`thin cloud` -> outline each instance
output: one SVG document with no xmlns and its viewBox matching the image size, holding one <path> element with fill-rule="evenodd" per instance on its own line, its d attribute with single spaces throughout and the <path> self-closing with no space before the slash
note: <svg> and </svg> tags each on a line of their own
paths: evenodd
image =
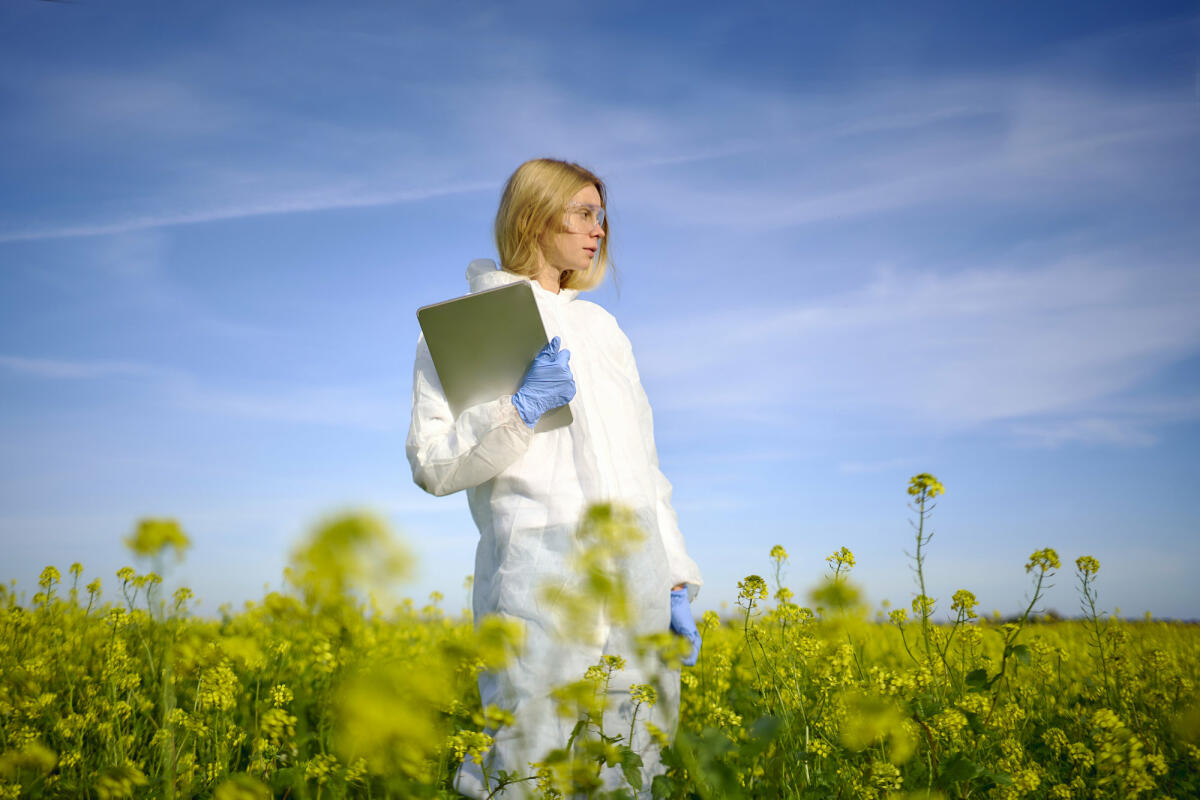
<svg viewBox="0 0 1200 800">
<path fill-rule="evenodd" d="M 57 380 L 100 380 L 114 378 L 133 378 L 142 380 L 162 401 L 189 413 L 274 421 L 278 423 L 335 426 L 382 432 L 393 432 L 407 426 L 407 410 L 397 407 L 396 398 L 405 394 L 399 386 L 386 388 L 348 385 L 316 386 L 289 386 L 273 390 L 223 387 L 185 370 L 125 360 L 69 360 L 0 355 L 0 367 L 27 378 Z"/>
<path fill-rule="evenodd" d="M 434 187 L 414 188 L 394 192 L 374 191 L 357 192 L 343 189 L 316 190 L 299 195 L 291 195 L 257 203 L 215 207 L 195 212 L 140 216 L 102 223 L 54 227 L 0 233 L 0 243 L 114 235 L 160 228 L 270 215 L 352 208 L 374 207 L 414 202 L 438 197 L 494 190 L 497 184 L 493 182 L 469 182 Z"/>
<path fill-rule="evenodd" d="M 232 389 L 208 385 L 189 378 L 170 382 L 165 388 L 167 395 L 173 403 L 190 412 L 270 421 L 278 423 L 320 425 L 391 433 L 407 427 L 408 420 L 394 399 L 402 394 L 398 387 L 390 392 L 355 386 L 290 386 L 276 390 L 258 390 Z"/>
<path fill-rule="evenodd" d="M 1133 421 L 1091 417 L 1056 423 L 1050 422 L 1016 424 L 1011 427 L 1011 433 L 1020 443 L 1035 447 L 1054 448 L 1077 443 L 1114 445 L 1129 447 L 1147 447 L 1157 443 L 1158 437 L 1151 432 L 1143 429 L 1141 424 Z"/>
<path fill-rule="evenodd" d="M 42 73 L 33 80 L 8 80 L 4 87 L 12 95 L 25 101 L 30 111 L 22 117 L 9 122 L 9 127 L 33 131 L 52 140 L 99 147 L 119 138 L 194 137 L 221 132 L 243 123 L 256 113 L 252 107 L 206 89 L 203 83 L 183 80 L 163 74 L 91 70 L 84 72 Z"/>
<path fill-rule="evenodd" d="M 88 98 L 75 113 L 99 114 L 111 124 L 126 124 L 150 141 L 191 140 L 216 154 L 201 164 L 185 150 L 171 164 L 187 176 L 182 185 L 150 187 L 155 206 L 169 211 L 0 231 L 0 243 L 101 235 L 265 215 L 377 206 L 497 189 L 501 180 L 452 180 L 446 176 L 486 174 L 536 152 L 563 152 L 632 179 L 626 195 L 663 213 L 686 195 L 696 223 L 760 231 L 857 217 L 964 198 L 975 199 L 984 185 L 992 202 L 1026 198 L 1034 188 L 1052 198 L 1087 187 L 1117 192 L 1132 179 L 1146 180 L 1147 167 L 1167 162 L 1170 149 L 1193 141 L 1200 128 L 1191 99 L 1099 90 L 1081 78 L 1073 83 L 1056 77 L 1047 64 L 1032 65 L 1024 75 L 929 77 L 856 89 L 833 97 L 750 87 L 722 75 L 706 75 L 668 109 L 646 103 L 580 97 L 570 87 L 531 76 L 547 56 L 544 45 L 505 33 L 519 57 L 503 69 L 470 69 L 470 52 L 459 67 L 474 80 L 456 75 L 419 86 L 400 84 L 388 102 L 400 108 L 421 101 L 445 135 L 434 141 L 412 138 L 420 120 L 399 121 L 385 116 L 336 125 L 283 108 L 265 108 L 215 87 L 203 92 L 189 86 L 205 79 L 186 58 L 164 66 L 173 77 L 141 78 L 135 75 L 63 76 L 52 80 L 55 115 L 68 114 L 70 96 Z M 779 167 L 757 178 L 715 182 L 703 167 L 678 177 L 670 169 L 683 164 L 753 166 L 765 155 Z M 137 127 L 139 116 L 164 105 L 170 119 L 198 122 L 173 133 Z M 120 94 L 132 117 L 114 116 L 93 98 Z M 299 131 L 286 141 L 264 136 L 240 140 L 229 131 Z M 129 156 L 144 167 L 156 164 L 153 147 Z M 294 79 L 319 82 L 329 79 L 304 70 Z M 375 48 L 363 58 L 391 57 L 391 51 Z M 65 137 L 88 126 L 57 125 Z M 210 130 L 198 124 L 203 119 L 222 121 Z M 402 179 L 412 188 L 399 191 L 388 189 Z M 658 56 L 634 52 L 633 63 Z M 579 118 L 601 122 L 581 128 Z M 338 155 L 314 161 L 313 153 Z"/>
<path fill-rule="evenodd" d="M 953 80 L 928 87 L 930 108 L 888 121 L 892 96 L 859 95 L 847 108 L 807 108 L 791 112 L 793 126 L 809 130 L 807 116 L 823 112 L 846 121 L 822 124 L 805 136 L 788 137 L 766 130 L 758 141 L 780 169 L 753 180 L 724 181 L 717 190 L 706 173 L 644 176 L 632 193 L 643 207 L 665 206 L 686 196 L 697 224 L 759 232 L 951 203 L 982 208 L 998 204 L 1021 209 L 1057 203 L 1090 204 L 1104 197 L 1120 198 L 1160 176 L 1160 194 L 1179 184 L 1181 155 L 1194 152 L 1200 122 L 1189 99 L 1100 90 L 1084 85 L 1048 84 L 1042 75 L 1038 78 Z M 743 104 L 730 115 L 755 119 L 763 110 Z M 907 125 L 920 130 L 921 136 L 892 136 L 890 127 Z M 992 98 L 989 105 L 969 102 L 980 95 Z M 908 88 L 897 93 L 911 99 L 917 94 Z M 863 123 L 884 111 L 884 120 Z"/>
<path fill-rule="evenodd" d="M 977 269 L 948 274 L 894 268 L 855 291 L 804 304 L 706 313 L 655 323 L 656 335 L 634 336 L 647 344 L 638 350 L 642 375 L 656 386 L 656 404 L 692 414 L 795 411 L 896 416 L 942 429 L 1024 419 L 1032 423 L 1019 432 L 1024 438 L 1097 440 L 1129 444 L 1145 444 L 1145 435 L 1112 423 L 1099 424 L 1103 406 L 1168 365 L 1200 351 L 1200 275 L 1169 262 L 1135 267 L 1110 265 L 1109 256 L 1094 255 L 1039 267 Z M 717 374 L 738 374 L 736 387 L 714 391 L 706 384 Z M 1168 418 L 1166 412 L 1141 416 L 1139 426 Z M 1054 424 L 1037 420 L 1048 415 L 1061 415 Z M 717 339 L 703 333 L 715 330 L 727 332 Z"/>
<path fill-rule="evenodd" d="M 64 380 L 86 380 L 128 376 L 145 377 L 166 377 L 174 373 L 153 366 L 133 361 L 109 360 L 86 361 L 22 357 L 9 355 L 0 355 L 0 365 L 13 372 L 30 377 Z"/>
<path fill-rule="evenodd" d="M 896 470 L 902 468 L 911 468 L 914 460 L 907 458 L 893 458 L 869 461 L 843 461 L 838 464 L 838 471 L 847 474 L 865 474 Z"/>
<path fill-rule="evenodd" d="M 1110 445 L 1130 447 L 1149 447 L 1159 442 L 1161 437 L 1158 431 L 1162 426 L 1200 419 L 1200 395 L 1124 398 L 1097 403 L 1093 415 L 1067 419 L 1038 419 L 1013 423 L 1009 430 L 1017 442 L 1024 446 L 1052 449 L 1075 443 Z"/>
</svg>

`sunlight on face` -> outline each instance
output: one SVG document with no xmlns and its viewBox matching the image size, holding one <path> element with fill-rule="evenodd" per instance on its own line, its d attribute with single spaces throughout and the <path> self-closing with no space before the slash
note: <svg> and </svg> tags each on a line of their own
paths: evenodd
<svg viewBox="0 0 1200 800">
<path fill-rule="evenodd" d="M 561 228 L 556 232 L 548 234 L 543 242 L 542 251 L 547 265 L 560 272 L 571 270 L 584 271 L 588 269 L 600 245 L 600 241 L 605 234 L 600 224 L 594 224 L 589 232 L 571 232 Z M 594 185 L 587 185 L 573 196 L 567 205 L 585 205 L 602 206 L 601 195 Z"/>
</svg>

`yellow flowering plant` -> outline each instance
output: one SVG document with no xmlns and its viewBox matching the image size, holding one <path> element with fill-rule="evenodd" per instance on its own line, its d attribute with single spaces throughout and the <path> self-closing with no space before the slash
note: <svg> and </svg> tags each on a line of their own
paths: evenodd
<svg viewBox="0 0 1200 800">
<path fill-rule="evenodd" d="M 412 562 L 382 521 L 366 515 L 330 517 L 297 546 L 284 590 L 204 616 L 194 613 L 194 596 L 159 569 L 117 572 L 118 605 L 102 602 L 100 581 L 78 563 L 41 572 L 32 604 L 0 585 L 0 798 L 365 798 L 452 797 L 454 772 L 462 760 L 479 762 L 496 797 L 527 792 L 539 797 L 790 798 L 1179 798 L 1200 796 L 1200 630 L 1152 618 L 1130 621 L 1103 610 L 1096 585 L 1100 564 L 1092 555 L 1074 559 L 1083 619 L 1052 620 L 1037 609 L 1062 560 L 1052 548 L 1038 549 L 1026 562 L 1033 597 L 1011 618 L 980 618 L 978 599 L 967 587 L 953 592 L 944 621 L 921 575 L 930 552 L 929 513 L 946 488 L 930 473 L 919 473 L 907 485 L 920 553 L 916 596 L 869 623 L 857 613 L 823 613 L 793 601 L 812 594 L 786 586 L 787 548 L 777 543 L 768 554 L 774 593 L 760 574 L 739 581 L 735 616 L 706 611 L 698 622 L 706 643 L 698 665 L 682 670 L 678 731 L 648 726 L 667 771 L 646 782 L 627 752 L 633 730 L 605 728 L 606 687 L 628 669 L 615 653 L 557 692 L 565 713 L 582 723 L 572 738 L 521 773 L 492 774 L 487 760 L 497 732 L 517 722 L 511 712 L 479 703 L 477 673 L 507 663 L 519 646 L 519 628 L 497 617 L 474 621 L 434 601 L 419 604 L 384 591 L 411 573 Z M 619 508 L 600 506 L 590 517 L 589 539 L 612 553 L 638 534 Z M 619 601 L 621 572 L 602 554 L 584 564 L 599 576 L 580 591 Z M 624 696 L 638 722 L 673 697 L 649 683 L 630 686 Z M 842 548 L 827 561 L 835 583 L 845 584 L 856 557 Z M 627 784 L 613 796 L 598 777 L 609 764 L 627 773 Z M 169 554 L 174 533 L 147 531 L 141 548 Z M 671 635 L 641 643 L 671 663 Z M 818 593 L 827 612 L 843 606 Z"/>
</svg>

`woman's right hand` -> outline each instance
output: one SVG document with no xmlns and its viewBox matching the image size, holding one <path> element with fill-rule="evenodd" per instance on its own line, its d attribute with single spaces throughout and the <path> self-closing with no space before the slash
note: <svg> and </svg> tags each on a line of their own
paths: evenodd
<svg viewBox="0 0 1200 800">
<path fill-rule="evenodd" d="M 670 628 L 677 634 L 687 639 L 692 646 L 692 650 L 688 657 L 682 659 L 681 663 L 686 666 L 694 666 L 697 662 L 702 642 L 702 638 L 696 626 L 689 602 L 688 591 L 686 587 L 671 590 L 671 617 Z"/>
<path fill-rule="evenodd" d="M 533 428 L 544 413 L 569 402 L 575 396 L 576 388 L 569 366 L 570 350 L 560 349 L 560 338 L 556 336 L 535 357 L 528 370 L 521 386 L 513 396 L 512 401 L 522 419 L 528 427 Z"/>
</svg>

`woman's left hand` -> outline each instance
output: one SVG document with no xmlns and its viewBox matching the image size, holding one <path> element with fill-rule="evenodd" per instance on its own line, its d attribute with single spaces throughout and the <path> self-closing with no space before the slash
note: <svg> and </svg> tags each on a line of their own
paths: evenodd
<svg viewBox="0 0 1200 800">
<path fill-rule="evenodd" d="M 697 628 L 692 614 L 686 586 L 682 588 L 671 590 L 671 630 L 687 639 L 692 645 L 692 650 L 690 655 L 682 660 L 682 664 L 688 666 L 694 666 L 697 662 L 702 642 L 701 636 Z"/>
</svg>

